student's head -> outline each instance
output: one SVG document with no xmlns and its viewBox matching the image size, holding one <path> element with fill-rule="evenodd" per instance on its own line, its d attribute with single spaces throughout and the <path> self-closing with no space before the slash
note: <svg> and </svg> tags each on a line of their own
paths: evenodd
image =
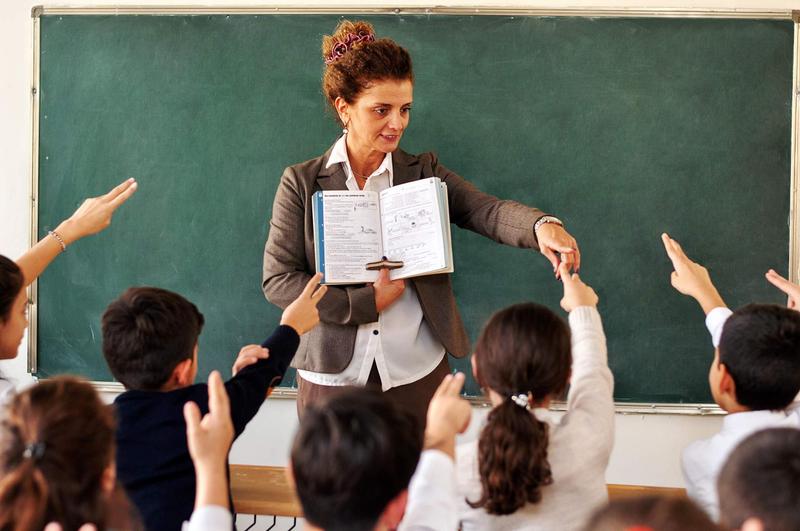
<svg viewBox="0 0 800 531">
<path fill-rule="evenodd" d="M 0 429 L 0 529 L 17 531 L 41 529 L 50 521 L 60 522 L 64 529 L 78 529 L 84 522 L 95 523 L 100 530 L 105 528 L 108 504 L 115 485 L 114 459 L 115 449 L 115 424 L 112 412 L 89 383 L 70 377 L 58 377 L 37 384 L 16 396 L 9 405 Z"/>
<path fill-rule="evenodd" d="M 23 273 L 15 262 L 4 256 L 0 255 L 0 359 L 10 359 L 15 357 L 28 324 L 27 313 L 27 295 L 25 290 Z"/>
<path fill-rule="evenodd" d="M 728 529 L 739 529 L 743 531 L 795 531 L 800 529 L 800 510 L 797 505 L 800 498 L 800 430 L 789 428 L 774 428 L 758 432 L 745 439 L 731 454 L 719 475 L 717 484 L 720 503 L 720 521 Z"/>
<path fill-rule="evenodd" d="M 488 513 L 501 515 L 513 513 L 527 503 L 540 502 L 542 487 L 552 482 L 551 470 L 547 459 L 548 435 L 547 426 L 533 415 L 529 409 L 548 403 L 551 398 L 563 393 L 568 383 L 571 367 L 571 338 L 569 329 L 564 320 L 544 306 L 527 303 L 514 305 L 494 314 L 487 323 L 478 340 L 472 360 L 475 377 L 481 387 L 488 390 L 496 402 L 480 435 L 478 447 L 479 468 L 482 486 L 482 497 L 478 500 L 467 500 L 474 507 L 483 507 Z"/>
<path fill-rule="evenodd" d="M 789 405 L 800 390 L 800 312 L 776 305 L 750 304 L 735 311 L 726 321 L 709 375 L 710 388 L 716 402 L 728 410 L 733 405 L 750 410 L 773 410 L 782 409 Z"/>
<path fill-rule="evenodd" d="M 597 511 L 586 526 L 585 531 L 718 531 L 722 531 L 708 516 L 705 512 L 689 500 L 684 498 L 670 497 L 645 496 L 625 499 L 615 500 Z"/>
<path fill-rule="evenodd" d="M 291 471 L 305 516 L 308 522 L 327 531 L 365 531 L 396 527 L 402 517 L 406 501 L 407 488 L 420 456 L 422 445 L 416 420 L 378 392 L 365 389 L 347 389 L 327 400 L 311 406 L 304 413 L 291 450 Z"/>
<path fill-rule="evenodd" d="M 190 385 L 194 380 L 197 368 L 196 359 L 198 338 L 204 323 L 204 318 L 195 305 L 176 293 L 154 287 L 135 287 L 127 290 L 108 306 L 102 317 L 103 353 L 113 376 L 128 389 L 145 390 L 166 390 Z"/>
<path fill-rule="evenodd" d="M 323 92 L 342 126 L 348 129 L 348 143 L 353 142 L 360 147 L 366 147 L 385 153 L 395 151 L 410 117 L 410 108 L 413 98 L 413 74 L 411 58 L 407 50 L 388 38 L 376 38 L 372 25 L 363 21 L 352 22 L 345 20 L 339 24 L 332 35 L 323 37 L 322 54 L 326 64 L 323 75 Z"/>
</svg>

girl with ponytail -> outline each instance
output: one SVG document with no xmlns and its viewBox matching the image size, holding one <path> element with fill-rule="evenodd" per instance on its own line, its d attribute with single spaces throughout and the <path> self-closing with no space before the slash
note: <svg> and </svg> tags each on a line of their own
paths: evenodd
<svg viewBox="0 0 800 531">
<path fill-rule="evenodd" d="M 464 530 L 576 530 L 582 528 L 594 510 L 607 501 L 605 471 L 612 447 L 614 430 L 613 379 L 607 363 L 606 342 L 597 308 L 597 295 L 562 263 L 560 271 L 565 293 L 560 305 L 569 313 L 569 324 L 546 307 L 531 303 L 514 305 L 498 312 L 487 323 L 478 341 L 472 359 L 473 373 L 486 392 L 493 406 L 477 441 L 459 447 L 457 455 L 461 521 Z M 551 401 L 562 396 L 569 384 L 566 413 L 558 420 L 546 410 Z"/>
</svg>

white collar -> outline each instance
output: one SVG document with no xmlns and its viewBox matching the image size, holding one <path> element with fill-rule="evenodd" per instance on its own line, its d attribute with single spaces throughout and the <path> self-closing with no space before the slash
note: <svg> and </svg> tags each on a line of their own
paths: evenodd
<svg viewBox="0 0 800 531">
<path fill-rule="evenodd" d="M 335 164 L 340 163 L 343 165 L 348 181 L 355 179 L 348 156 L 346 144 L 346 134 L 343 134 L 334 145 L 332 149 L 328 160 L 326 166 L 328 168 Z M 385 156 L 382 162 L 379 166 L 369 177 L 388 172 L 389 182 L 389 187 L 393 186 L 393 174 L 392 153 L 388 152 Z"/>
<path fill-rule="evenodd" d="M 725 430 L 731 430 L 736 432 L 749 431 L 755 428 L 768 427 L 773 426 L 787 420 L 789 417 L 796 416 L 800 413 L 797 401 L 783 410 L 771 411 L 773 410 L 759 410 L 735 413 L 726 415 L 723 420 L 723 426 Z"/>
</svg>

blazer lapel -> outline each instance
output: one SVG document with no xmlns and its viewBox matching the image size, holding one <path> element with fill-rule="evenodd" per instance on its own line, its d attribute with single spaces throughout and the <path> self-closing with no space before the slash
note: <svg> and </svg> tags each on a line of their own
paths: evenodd
<svg viewBox="0 0 800 531">
<path fill-rule="evenodd" d="M 392 153 L 393 175 L 393 186 L 395 186 L 420 179 L 421 175 L 421 166 L 418 158 L 410 155 L 399 149 Z"/>
<path fill-rule="evenodd" d="M 335 164 L 326 168 L 333 146 L 331 146 L 326 152 L 323 158 L 322 164 L 317 177 L 317 182 L 322 190 L 347 190 L 346 182 L 347 178 L 341 164 Z"/>
</svg>

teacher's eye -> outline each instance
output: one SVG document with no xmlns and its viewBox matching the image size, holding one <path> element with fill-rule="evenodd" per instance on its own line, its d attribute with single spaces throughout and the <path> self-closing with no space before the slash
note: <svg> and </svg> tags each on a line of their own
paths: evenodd
<svg viewBox="0 0 800 531">
<path fill-rule="evenodd" d="M 388 112 L 388 108 L 382 107 L 378 107 L 374 109 L 374 112 L 380 116 L 385 116 Z"/>
<path fill-rule="evenodd" d="M 399 111 L 403 114 L 409 114 L 411 111 L 411 107 L 409 106 L 407 107 L 400 108 L 402 109 Z"/>
</svg>

